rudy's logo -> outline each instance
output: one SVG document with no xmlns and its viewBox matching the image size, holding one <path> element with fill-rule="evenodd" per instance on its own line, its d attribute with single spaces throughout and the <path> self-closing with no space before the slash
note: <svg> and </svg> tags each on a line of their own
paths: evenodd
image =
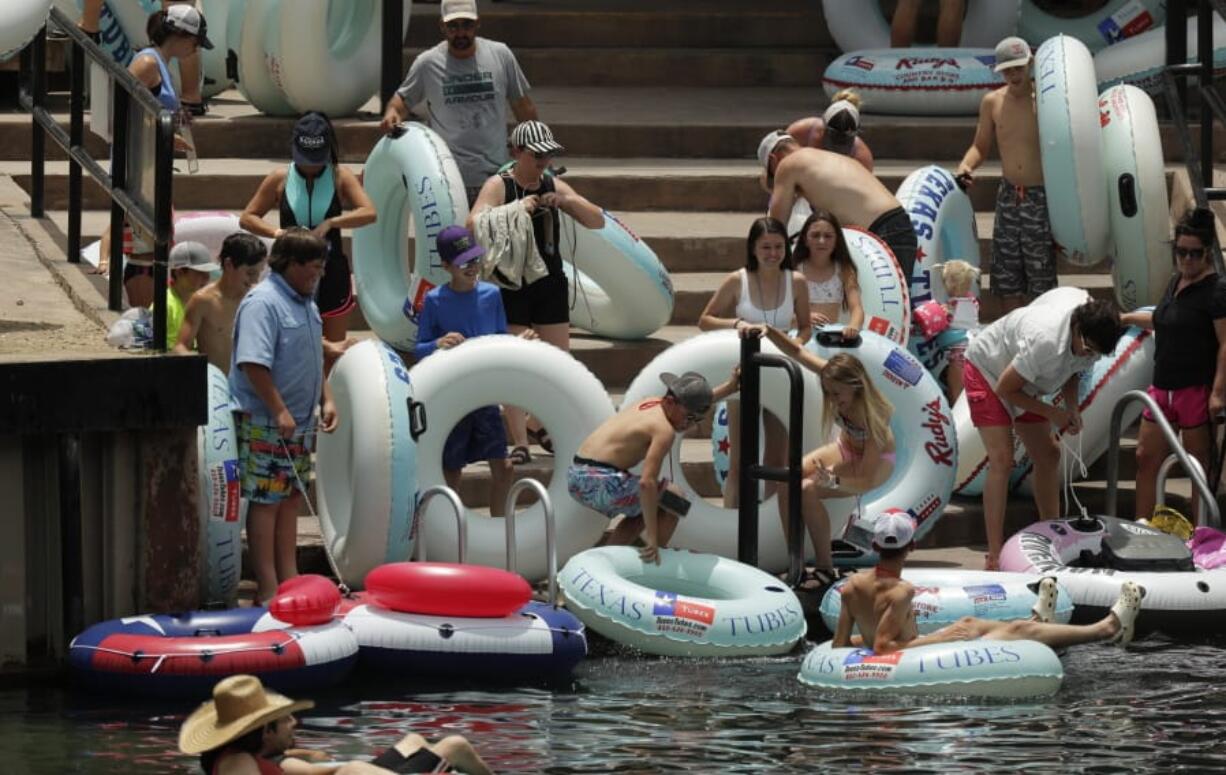
<svg viewBox="0 0 1226 775">
<path fill-rule="evenodd" d="M 896 66 L 896 70 L 910 70 L 919 68 L 924 69 L 937 70 L 946 67 L 961 70 L 960 63 L 954 58 L 926 57 L 906 57 L 900 58 Z"/>
<path fill-rule="evenodd" d="M 941 399 L 937 397 L 923 407 L 924 417 L 921 427 L 929 432 L 931 439 L 924 444 L 925 451 L 933 462 L 938 465 L 953 467 L 954 448 L 946 431 L 946 427 L 952 425 L 951 418 L 941 411 Z"/>
</svg>

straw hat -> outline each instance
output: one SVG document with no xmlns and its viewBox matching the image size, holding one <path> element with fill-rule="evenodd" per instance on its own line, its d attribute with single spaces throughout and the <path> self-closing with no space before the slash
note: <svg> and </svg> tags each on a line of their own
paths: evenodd
<svg viewBox="0 0 1226 775">
<path fill-rule="evenodd" d="M 179 747 L 184 754 L 196 754 L 219 748 L 268 723 L 315 705 L 311 700 L 295 701 L 276 693 L 266 691 L 258 678 L 248 675 L 235 675 L 224 679 L 215 685 L 212 700 L 204 703 L 186 719 L 180 730 Z"/>
</svg>

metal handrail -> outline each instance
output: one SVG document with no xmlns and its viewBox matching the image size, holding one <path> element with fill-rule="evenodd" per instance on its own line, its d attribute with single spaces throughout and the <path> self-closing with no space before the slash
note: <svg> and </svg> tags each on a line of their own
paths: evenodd
<svg viewBox="0 0 1226 775">
<path fill-rule="evenodd" d="M 1132 403 L 1140 402 L 1146 407 L 1162 432 L 1174 455 L 1184 467 L 1202 500 L 1210 504 L 1214 525 L 1220 524 L 1220 513 L 1199 465 L 1189 456 L 1180 443 L 1178 437 L 1153 398 L 1146 393 L 1138 390 L 1131 390 L 1120 397 L 1113 408 L 1110 423 L 1110 438 L 1107 453 L 1107 484 L 1105 498 L 1105 512 L 1111 516 L 1117 516 L 1120 444 L 1122 436 L 1124 411 Z"/>
<path fill-rule="evenodd" d="M 513 484 L 507 495 L 504 508 L 506 536 L 506 565 L 509 572 L 517 572 L 517 547 L 515 526 L 516 502 L 519 493 L 526 489 L 532 489 L 540 500 L 544 513 L 548 579 L 549 603 L 557 607 L 557 562 L 554 513 L 551 500 L 546 489 L 539 481 L 529 478 L 523 478 Z"/>
<path fill-rule="evenodd" d="M 414 551 L 414 558 L 418 561 L 426 561 L 426 550 L 425 531 L 421 523 L 426 506 L 435 496 L 443 496 L 452 506 L 456 517 L 458 544 L 457 562 L 461 564 L 465 563 L 467 547 L 467 524 L 465 518 L 465 508 L 458 494 L 451 488 L 445 485 L 435 485 L 420 493 L 418 503 L 413 516 L 413 524 L 417 527 Z"/>
<path fill-rule="evenodd" d="M 1163 462 L 1158 471 L 1156 482 L 1156 506 L 1165 506 L 1165 489 L 1170 470 L 1180 461 L 1177 455 L 1172 452 Z M 1211 527 L 1220 528 L 1220 513 L 1215 499 L 1205 500 L 1202 494 L 1201 500 L 1202 508 L 1197 521 L 1204 520 Z M 1195 457 L 1189 458 L 1198 476 L 1207 480 L 1204 470 L 1199 461 Z"/>
</svg>

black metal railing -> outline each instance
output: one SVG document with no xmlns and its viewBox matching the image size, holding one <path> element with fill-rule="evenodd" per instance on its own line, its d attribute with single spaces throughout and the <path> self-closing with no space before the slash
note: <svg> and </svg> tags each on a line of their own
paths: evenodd
<svg viewBox="0 0 1226 775">
<path fill-rule="evenodd" d="M 31 216 L 45 217 L 45 183 L 46 139 L 49 135 L 69 156 L 69 170 L 67 259 L 72 263 L 80 262 L 84 170 L 110 195 L 110 274 L 107 306 L 118 312 L 122 307 L 123 283 L 123 239 L 125 219 L 154 237 L 153 347 L 165 350 L 167 265 L 172 232 L 171 204 L 174 143 L 174 118 L 140 82 L 76 27 L 75 22 L 53 7 L 47 25 L 66 37 L 71 46 L 70 65 L 69 127 L 67 134 L 47 109 L 46 28 L 21 52 L 20 105 L 32 114 Z M 110 173 L 90 155 L 84 145 L 85 71 L 87 58 L 92 64 L 103 68 L 114 85 L 111 108 L 112 130 Z M 154 128 L 152 204 L 139 192 L 140 175 L 129 175 L 131 162 L 130 139 L 133 134 L 133 107 L 140 111 L 137 118 L 152 117 Z"/>
<path fill-rule="evenodd" d="M 380 88 L 381 110 L 386 111 L 387 105 L 402 81 L 404 36 L 403 31 L 404 8 L 401 0 L 382 0 L 382 26 L 381 83 Z"/>
</svg>

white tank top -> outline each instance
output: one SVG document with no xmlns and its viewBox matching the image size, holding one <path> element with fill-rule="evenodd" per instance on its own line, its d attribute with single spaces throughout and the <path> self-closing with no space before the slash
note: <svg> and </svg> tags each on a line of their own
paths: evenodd
<svg viewBox="0 0 1226 775">
<path fill-rule="evenodd" d="M 749 290 L 748 269 L 741 268 L 740 273 L 740 294 L 736 308 L 736 316 L 746 322 L 756 324 L 765 323 L 780 328 L 787 329 L 793 317 L 792 276 L 791 271 L 783 271 L 781 279 L 785 288 L 782 302 L 779 306 L 768 310 L 763 310 L 752 302 Z"/>
</svg>

